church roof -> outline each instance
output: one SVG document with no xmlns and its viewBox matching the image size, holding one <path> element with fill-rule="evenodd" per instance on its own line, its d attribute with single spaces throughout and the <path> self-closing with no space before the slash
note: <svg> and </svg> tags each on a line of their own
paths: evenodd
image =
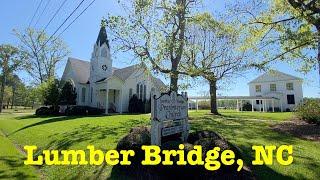
<svg viewBox="0 0 320 180">
<path fill-rule="evenodd" d="M 253 80 L 249 82 L 249 84 L 254 83 L 272 82 L 279 81 L 283 81 L 298 80 L 302 80 L 302 78 L 301 78 L 284 73 L 276 70 L 271 70 L 259 76 Z"/>
<path fill-rule="evenodd" d="M 71 66 L 79 80 L 79 83 L 86 83 L 89 81 L 90 73 L 90 62 L 74 58 L 69 58 L 68 61 L 70 62 Z M 113 70 L 112 75 L 117 77 L 124 81 L 128 79 L 135 71 L 136 69 L 140 68 L 140 65 L 138 64 L 130 66 L 123 68 L 117 68 L 113 67 L 112 70 Z M 159 79 L 152 76 L 153 80 L 154 83 L 157 88 L 165 87 L 165 84 Z M 103 78 L 103 79 L 97 81 L 97 82 L 101 82 L 105 80 L 107 78 Z"/>
<path fill-rule="evenodd" d="M 73 69 L 76 76 L 77 78 L 78 76 L 79 83 L 87 83 L 90 75 L 90 62 L 74 58 L 69 58 L 68 61 L 69 61 L 72 68 Z"/>
<path fill-rule="evenodd" d="M 108 48 L 110 48 L 109 43 L 107 36 L 107 35 L 106 31 L 105 26 L 101 26 L 96 42 L 96 45 L 99 46 L 100 46 L 105 43 L 107 44 Z"/>
</svg>

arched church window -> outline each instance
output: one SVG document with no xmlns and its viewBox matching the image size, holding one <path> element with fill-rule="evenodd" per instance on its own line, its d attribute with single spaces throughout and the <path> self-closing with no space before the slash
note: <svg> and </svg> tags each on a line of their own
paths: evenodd
<svg viewBox="0 0 320 180">
<path fill-rule="evenodd" d="M 131 98 L 133 94 L 132 95 L 133 91 L 131 87 L 129 90 L 129 99 L 131 99 Z"/>
<path fill-rule="evenodd" d="M 140 99 L 145 100 L 146 98 L 146 85 L 143 83 L 139 83 L 138 82 L 136 91 L 137 93 L 137 97 Z"/>
<path fill-rule="evenodd" d="M 83 87 L 81 93 L 81 102 L 85 103 L 83 102 L 85 102 L 86 88 L 84 87 Z"/>
<path fill-rule="evenodd" d="M 93 88 L 91 86 L 90 97 L 91 101 L 90 99 L 91 103 L 93 99 Z"/>
<path fill-rule="evenodd" d="M 146 85 L 144 85 L 144 86 L 143 99 L 146 100 Z"/>
</svg>

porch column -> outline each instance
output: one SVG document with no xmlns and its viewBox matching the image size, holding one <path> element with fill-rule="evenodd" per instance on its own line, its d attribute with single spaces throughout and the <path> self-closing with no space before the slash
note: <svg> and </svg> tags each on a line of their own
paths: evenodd
<svg viewBox="0 0 320 180">
<path fill-rule="evenodd" d="M 119 113 L 122 113 L 122 90 L 119 90 Z"/>
<path fill-rule="evenodd" d="M 106 92 L 105 105 L 105 114 L 108 114 L 108 106 L 109 102 L 108 104 L 108 98 L 109 90 L 107 87 Z"/>
<path fill-rule="evenodd" d="M 272 111 L 275 112 L 274 103 L 274 99 L 272 99 Z"/>
<path fill-rule="evenodd" d="M 262 104 L 262 107 L 264 113 L 265 111 L 265 104 L 264 100 L 261 100 Z"/>
<path fill-rule="evenodd" d="M 239 100 L 237 98 L 237 111 L 239 111 Z"/>
<path fill-rule="evenodd" d="M 280 103 L 281 112 L 283 112 L 282 100 L 281 98 Z"/>
<path fill-rule="evenodd" d="M 196 99 L 196 111 L 198 111 L 198 99 Z"/>
<path fill-rule="evenodd" d="M 253 108 L 254 102 L 253 98 L 251 101 L 252 105 L 252 112 L 254 112 L 254 106 Z"/>
<path fill-rule="evenodd" d="M 242 113 L 243 109 L 243 100 L 240 100 L 240 110 Z"/>
</svg>

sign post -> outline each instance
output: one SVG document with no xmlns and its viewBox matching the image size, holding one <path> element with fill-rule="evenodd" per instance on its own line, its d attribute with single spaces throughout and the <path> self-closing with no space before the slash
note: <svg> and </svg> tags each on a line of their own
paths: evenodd
<svg viewBox="0 0 320 180">
<path fill-rule="evenodd" d="M 187 93 L 183 91 L 181 95 L 175 92 L 171 92 L 163 94 L 158 98 L 152 91 L 151 104 L 151 144 L 161 146 L 161 137 L 168 136 L 176 134 L 181 134 L 182 141 L 186 141 L 188 137 L 189 126 L 188 121 L 188 102 Z"/>
</svg>

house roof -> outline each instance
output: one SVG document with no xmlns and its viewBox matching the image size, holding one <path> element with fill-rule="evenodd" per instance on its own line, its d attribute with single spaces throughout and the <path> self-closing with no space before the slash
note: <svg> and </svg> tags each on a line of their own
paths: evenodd
<svg viewBox="0 0 320 180">
<path fill-rule="evenodd" d="M 272 82 L 279 81 L 299 80 L 302 80 L 302 78 L 301 78 L 284 73 L 276 70 L 271 70 L 259 76 L 253 80 L 249 82 L 249 84 L 254 83 Z"/>
<path fill-rule="evenodd" d="M 90 62 L 74 58 L 69 58 L 68 61 L 70 62 L 71 66 L 79 80 L 80 83 L 86 83 L 89 81 L 90 73 Z M 117 77 L 121 79 L 122 81 L 126 81 L 135 71 L 136 70 L 142 67 L 138 64 L 130 66 L 123 68 L 117 68 L 113 67 L 112 69 L 113 73 L 112 75 Z M 152 76 L 153 83 L 154 83 L 157 88 L 160 88 L 165 87 L 165 84 L 159 79 Z M 97 81 L 97 82 L 101 82 L 107 79 L 105 78 L 102 79 Z"/>
</svg>

